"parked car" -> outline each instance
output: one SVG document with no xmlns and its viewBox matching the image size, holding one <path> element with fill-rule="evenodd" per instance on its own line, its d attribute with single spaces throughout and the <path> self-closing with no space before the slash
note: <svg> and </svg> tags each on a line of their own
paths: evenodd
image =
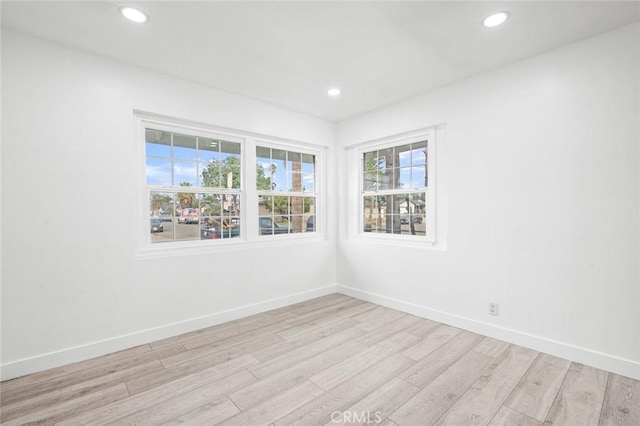
<svg viewBox="0 0 640 426">
<path fill-rule="evenodd" d="M 223 229 L 212 227 L 201 227 L 201 239 L 222 239 L 235 238 L 240 236 L 240 227 L 234 227 Z"/>
<path fill-rule="evenodd" d="M 199 222 L 199 217 L 197 216 L 179 216 L 178 219 L 178 223 L 183 224 L 198 224 Z"/>
<path fill-rule="evenodd" d="M 411 220 L 414 224 L 421 224 L 422 222 L 422 215 L 413 213 L 411 216 Z M 400 216 L 400 223 L 403 224 L 409 224 L 409 218 L 410 216 L 408 214 L 404 214 Z"/>
<path fill-rule="evenodd" d="M 259 223 L 260 235 L 286 234 L 290 233 L 290 228 L 281 226 L 274 222 L 271 217 L 259 217 Z"/>
<path fill-rule="evenodd" d="M 240 229 L 238 223 L 232 223 L 230 227 L 221 229 L 220 226 L 203 226 L 201 229 L 201 239 L 207 239 L 234 238 L 240 236 Z M 286 234 L 290 233 L 290 227 L 281 226 L 276 223 L 269 217 L 259 217 L 259 229 L 260 235 Z"/>
<path fill-rule="evenodd" d="M 306 225 L 306 232 L 315 232 L 315 215 L 311 215 L 308 219 Z"/>
<path fill-rule="evenodd" d="M 172 217 L 170 214 L 166 213 L 163 213 L 158 216 L 161 221 L 164 222 L 170 222 L 172 221 Z"/>
<path fill-rule="evenodd" d="M 153 233 L 159 232 L 163 232 L 163 224 L 159 217 L 153 217 L 151 218 L 150 219 L 150 232 Z"/>
</svg>

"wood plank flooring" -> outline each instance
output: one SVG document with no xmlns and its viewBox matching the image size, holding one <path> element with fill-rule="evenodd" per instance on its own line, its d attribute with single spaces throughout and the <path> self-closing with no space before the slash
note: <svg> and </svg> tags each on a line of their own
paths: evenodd
<svg viewBox="0 0 640 426">
<path fill-rule="evenodd" d="M 334 294 L 96 358 L 0 383 L 0 420 L 3 425 L 46 424 L 75 425 L 274 425 L 328 425 L 345 424 L 398 426 L 461 425 L 640 425 L 640 381 L 607 372 L 341 295 Z"/>
</svg>

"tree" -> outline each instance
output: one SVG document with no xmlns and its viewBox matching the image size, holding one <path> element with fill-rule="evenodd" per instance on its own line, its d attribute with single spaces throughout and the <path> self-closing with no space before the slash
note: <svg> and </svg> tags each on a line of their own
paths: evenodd
<svg viewBox="0 0 640 426">
<path fill-rule="evenodd" d="M 174 210 L 172 208 L 173 201 L 171 196 L 166 194 L 158 193 L 153 192 L 151 196 L 150 204 L 151 210 L 153 214 L 161 213 L 170 211 Z"/>
<path fill-rule="evenodd" d="M 301 197 L 277 196 L 272 197 L 265 197 L 265 208 L 270 212 L 279 213 L 277 214 L 284 215 L 295 214 L 309 213 L 311 208 L 311 202 L 304 202 Z M 273 198 L 273 208 L 271 201 Z M 309 196 L 304 198 L 310 198 Z"/>
<path fill-rule="evenodd" d="M 256 169 L 256 188 L 259 190 L 273 190 L 275 187 L 275 182 L 272 182 L 271 177 L 267 177 L 264 172 L 264 168 L 257 164 Z M 276 165 L 271 165 L 274 167 Z"/>
<path fill-rule="evenodd" d="M 386 174 L 386 170 L 384 166 L 386 159 L 386 157 L 382 155 L 378 155 L 378 151 L 374 151 L 365 156 L 364 165 L 365 181 L 365 185 L 368 185 L 365 190 L 380 190 L 380 180 L 384 178 Z M 383 207 L 386 207 L 387 196 L 379 196 L 377 195 L 370 198 L 369 209 L 369 214 L 368 221 L 371 221 L 375 209 L 377 211 L 378 217 L 375 224 L 377 228 L 380 226 L 379 219 L 381 215 Z"/>
<path fill-rule="evenodd" d="M 197 207 L 197 201 L 196 197 L 194 193 L 178 193 L 177 196 L 180 209 L 189 208 L 193 208 Z M 189 182 L 181 182 L 180 185 L 182 187 L 190 187 L 193 185 Z"/>
<path fill-rule="evenodd" d="M 202 172 L 203 186 L 207 187 L 228 188 L 240 188 L 240 181 L 241 177 L 240 170 L 240 158 L 235 156 L 230 156 L 221 161 L 216 160 L 212 160 Z"/>
</svg>

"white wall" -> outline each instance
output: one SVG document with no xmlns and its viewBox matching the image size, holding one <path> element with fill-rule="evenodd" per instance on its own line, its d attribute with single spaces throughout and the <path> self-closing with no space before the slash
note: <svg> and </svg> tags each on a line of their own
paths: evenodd
<svg viewBox="0 0 640 426">
<path fill-rule="evenodd" d="M 354 186 L 353 164 L 342 160 L 340 204 L 349 206 L 339 216 L 338 282 L 341 291 L 634 377 L 640 378 L 640 280 L 639 261 L 640 127 L 640 24 L 634 24 L 340 123 L 337 129 L 338 146 L 343 147 L 440 123 L 446 123 L 446 158 L 440 169 L 447 194 L 447 251 L 372 244 L 350 237 L 358 202 Z M 488 316 L 488 302 L 499 302 L 501 310 L 499 317 Z"/>
<path fill-rule="evenodd" d="M 279 108 L 9 32 L 2 33 L 2 353 L 2 379 L 96 355 L 331 291 L 339 281 L 341 291 L 640 379 L 640 148 L 639 26 L 635 24 L 338 124 L 337 135 L 333 124 Z M 229 253 L 140 260 L 135 257 L 136 204 L 138 200 L 138 169 L 131 117 L 134 109 L 328 146 L 330 161 L 340 160 L 338 177 L 330 169 L 327 194 L 329 233 L 327 240 L 268 247 L 256 245 Z M 445 122 L 446 138 L 438 175 L 440 212 L 446 220 L 447 242 L 440 251 L 365 242 L 347 235 L 354 222 L 354 182 L 345 150 L 333 148 L 335 139 L 341 147 Z M 500 317 L 487 316 L 488 301 L 500 302 Z M 287 267 L 269 275 L 285 258 Z"/>
<path fill-rule="evenodd" d="M 8 31 L 2 33 L 2 343 L 2 377 L 7 378 L 115 350 L 329 292 L 335 291 L 335 233 L 330 228 L 328 238 L 320 241 L 251 246 L 248 250 L 152 259 L 136 259 L 136 230 L 140 221 L 135 208 L 139 200 L 140 173 L 133 127 L 133 109 L 326 146 L 332 161 L 336 126 L 332 123 L 53 44 Z M 329 223 L 335 223 L 334 209 L 329 210 Z M 330 190 L 327 203 L 335 206 Z M 336 185 L 331 175 L 329 185 Z"/>
</svg>

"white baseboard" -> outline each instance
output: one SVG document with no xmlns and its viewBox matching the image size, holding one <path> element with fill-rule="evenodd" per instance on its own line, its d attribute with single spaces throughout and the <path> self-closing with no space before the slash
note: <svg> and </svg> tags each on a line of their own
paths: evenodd
<svg viewBox="0 0 640 426">
<path fill-rule="evenodd" d="M 623 358 L 554 340 L 515 330 L 436 310 L 394 298 L 342 285 L 338 285 L 336 290 L 340 293 L 442 323 L 521 346 L 618 374 L 635 379 L 640 380 L 640 362 Z"/>
<path fill-rule="evenodd" d="M 272 299 L 219 312 L 128 334 L 40 355 L 7 363 L 0 366 L 0 380 L 5 380 L 72 363 L 85 360 L 173 336 L 208 327 L 218 324 L 278 308 L 336 292 L 336 286 L 333 285 Z"/>
</svg>

